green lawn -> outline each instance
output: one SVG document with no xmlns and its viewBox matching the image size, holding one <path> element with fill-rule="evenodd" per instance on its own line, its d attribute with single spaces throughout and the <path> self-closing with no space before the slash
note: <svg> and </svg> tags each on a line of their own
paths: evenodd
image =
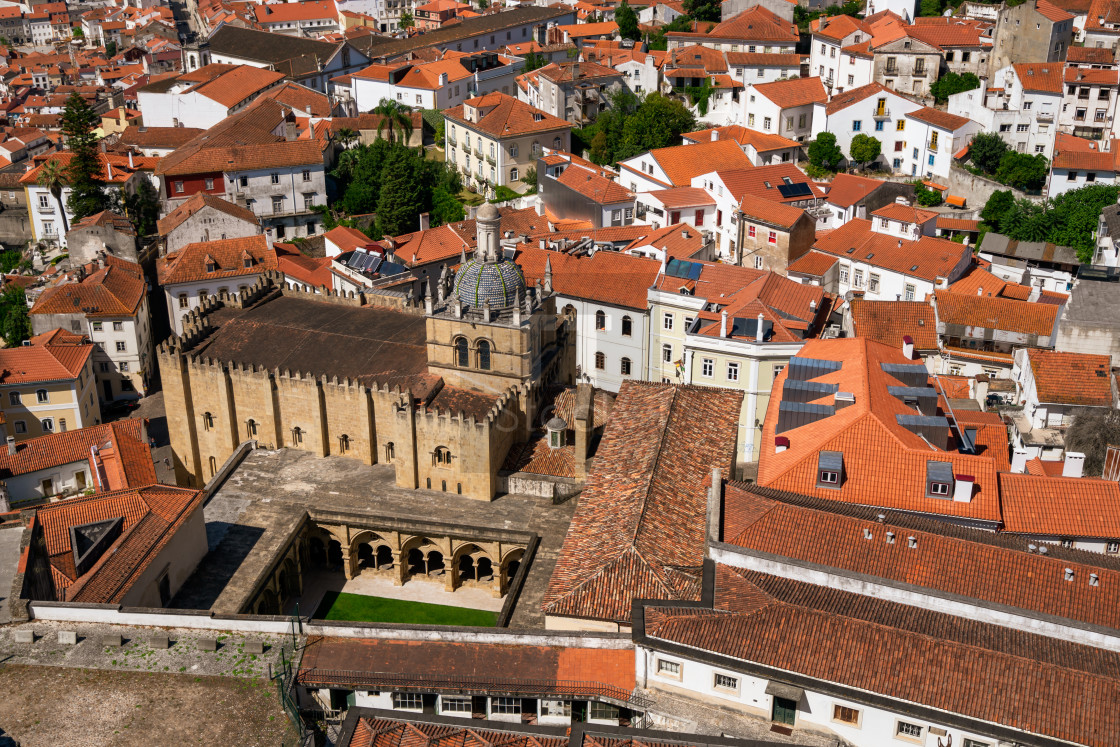
<svg viewBox="0 0 1120 747">
<path fill-rule="evenodd" d="M 496 627 L 497 613 L 489 611 L 330 591 L 325 595 L 314 616 L 315 619 L 350 621 L 485 627 Z"/>
</svg>

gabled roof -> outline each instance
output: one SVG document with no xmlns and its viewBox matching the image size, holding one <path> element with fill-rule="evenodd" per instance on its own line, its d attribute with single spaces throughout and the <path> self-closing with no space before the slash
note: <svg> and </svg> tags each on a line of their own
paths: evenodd
<svg viewBox="0 0 1120 747">
<path fill-rule="evenodd" d="M 85 337 L 68 333 L 61 329 L 55 330 L 32 337 L 27 345 L 11 348 L 0 348 L 0 385 L 25 384 L 73 380 L 79 376 L 93 350 L 93 345 Z"/>
<path fill-rule="evenodd" d="M 733 197 L 737 200 L 748 194 L 775 202 L 788 203 L 797 202 L 823 197 L 823 192 L 812 180 L 793 163 L 782 163 L 750 168 L 732 167 L 720 163 L 716 172 Z M 787 197 L 782 195 L 780 187 L 791 184 L 805 184 L 810 193 Z"/>
<path fill-rule="evenodd" d="M 1056 6 L 1047 0 L 1037 0 L 1035 7 L 1038 12 L 1051 21 L 1055 23 L 1072 20 L 1075 16 Z M 1092 17 L 1092 13 L 1089 13 L 1090 17 Z M 1089 23 L 1087 18 L 1086 25 Z"/>
<path fill-rule="evenodd" d="M 157 260 L 157 269 L 160 285 L 170 285 L 203 280 L 217 281 L 249 275 L 254 275 L 278 268 L 276 253 L 269 244 L 266 234 L 259 234 L 254 236 L 195 243 L 190 244 Z M 212 264 L 215 269 L 211 271 L 206 268 Z"/>
<path fill-rule="evenodd" d="M 908 118 L 919 120 L 948 131 L 953 132 L 967 125 L 971 120 L 965 117 L 962 117 L 928 107 L 923 108 L 910 112 L 905 115 Z"/>
<path fill-rule="evenodd" d="M 826 106 L 826 114 L 831 115 L 850 106 L 873 96 L 896 96 L 908 100 L 912 100 L 907 97 L 878 83 L 874 83 L 848 90 L 834 95 Z"/>
<path fill-rule="evenodd" d="M 597 251 L 592 256 L 574 255 L 564 252 L 541 249 L 522 244 L 513 260 L 521 267 L 527 283 L 534 284 L 538 279 L 543 281 L 547 264 L 551 266 L 553 290 L 560 295 L 644 311 L 647 307 L 647 292 L 659 274 L 661 266 L 656 260 L 613 251 Z"/>
<path fill-rule="evenodd" d="M 891 391 L 891 387 L 933 387 L 922 363 L 905 357 L 901 348 L 861 338 L 809 340 L 776 379 L 763 424 L 758 476 L 758 485 L 824 499 L 995 523 L 1000 519 L 996 450 L 1008 451 L 1006 431 L 1002 443 L 974 455 L 958 448 L 955 434 L 939 410 L 919 410 Z M 972 476 L 974 485 L 967 502 L 926 495 L 927 463 L 943 463 L 954 476 Z M 819 483 L 821 453 L 840 454 L 841 478 L 836 484 Z M 804 403 L 801 381 L 821 389 L 817 399 Z M 944 448 L 918 433 L 935 433 L 937 428 L 946 437 Z M 778 453 L 774 447 L 777 435 L 788 441 L 788 448 Z M 836 401 L 836 392 L 850 393 L 853 400 L 845 404 Z M 804 418 L 800 412 L 807 407 L 813 411 Z"/>
<path fill-rule="evenodd" d="M 54 589 L 59 599 L 70 602 L 119 603 L 152 562 L 194 512 L 202 507 L 202 491 L 161 485 L 151 485 L 62 501 L 39 509 L 32 522 L 42 526 Z M 75 567 L 70 528 L 116 518 L 122 519 L 120 534 L 87 572 L 79 574 Z"/>
<path fill-rule="evenodd" d="M 671 32 L 667 35 L 672 38 L 692 36 L 701 37 L 705 36 L 718 39 L 738 39 L 746 41 L 761 41 L 780 42 L 792 45 L 796 43 L 799 37 L 796 26 L 760 5 L 756 5 L 731 18 L 722 21 L 705 34 L 701 32 Z"/>
<path fill-rule="evenodd" d="M 873 216 L 906 223 L 919 224 L 924 224 L 936 218 L 938 214 L 933 211 L 926 210 L 910 205 L 905 205 L 895 202 L 871 212 Z"/>
<path fill-rule="evenodd" d="M 846 259 L 861 262 L 933 282 L 940 278 L 948 278 L 968 252 L 967 248 L 950 240 L 925 236 L 913 241 L 871 231 L 871 221 L 855 217 L 840 227 L 817 239 L 813 248 Z"/>
<path fill-rule="evenodd" d="M 779 135 L 757 131 L 738 125 L 727 125 L 720 127 L 712 128 L 683 134 L 682 138 L 686 144 L 696 144 L 717 140 L 729 140 L 752 147 L 758 152 L 763 153 L 780 149 L 801 147 L 802 144 Z"/>
<path fill-rule="evenodd" d="M 901 349 L 905 337 L 910 337 L 917 351 L 935 351 L 939 348 L 935 314 L 930 303 L 915 301 L 881 301 L 853 298 L 849 303 L 855 336 Z"/>
<path fill-rule="evenodd" d="M 647 153 L 662 169 L 673 186 L 691 186 L 691 180 L 695 177 L 711 171 L 716 164 L 730 168 L 753 168 L 749 159 L 736 142 L 725 140 L 688 145 L 674 146 L 652 150 Z"/>
<path fill-rule="evenodd" d="M 156 173 L 162 176 L 182 176 L 211 173 L 232 173 L 271 168 L 288 168 L 296 166 L 322 166 L 324 158 L 322 144 L 316 140 L 301 139 L 292 141 L 284 140 L 258 144 L 200 147 L 189 144 L 160 160 Z"/>
<path fill-rule="evenodd" d="M 1073 353 L 1028 348 L 1026 351 L 1039 402 L 1064 404 L 1076 406 L 1109 407 L 1113 404 L 1113 395 L 1110 356 Z"/>
<path fill-rule="evenodd" d="M 157 227 L 158 233 L 162 236 L 166 236 L 172 232 L 188 220 L 191 216 L 205 208 L 210 208 L 246 222 L 259 225 L 259 220 L 252 211 L 216 196 L 204 193 L 196 193 L 176 207 L 173 211 L 158 221 Z"/>
<path fill-rule="evenodd" d="M 135 418 L 128 418 L 109 424 L 104 424 L 41 436 L 17 443 L 15 455 L 0 451 L 0 474 L 7 478 L 83 461 L 88 462 L 91 457 L 91 447 L 97 447 L 104 467 L 107 484 L 102 490 L 116 490 L 153 484 L 157 482 L 150 446 L 142 439 L 142 420 Z M 96 477 L 90 475 L 91 487 L 97 488 Z"/>
<path fill-rule="evenodd" d="M 1084 477 L 1078 478 L 1043 475 L 1001 473 L 999 477 L 1003 515 L 1004 531 L 1034 535 L 1112 539 L 1120 537 L 1120 486 L 1115 482 Z"/>
<path fill-rule="evenodd" d="M 830 204 L 840 207 L 847 208 L 864 199 L 881 186 L 887 182 L 877 179 L 844 173 L 839 173 L 833 179 L 825 199 Z"/>
<path fill-rule="evenodd" d="M 39 296 L 29 314 L 80 314 L 88 318 L 125 317 L 135 316 L 146 293 L 146 285 L 140 265 L 114 257 L 109 265 L 99 269 L 76 282 L 68 282 L 45 289 Z"/>
<path fill-rule="evenodd" d="M 742 195 L 739 204 L 739 209 L 743 217 L 790 229 L 806 214 L 803 209 L 792 205 L 787 205 L 749 193 Z"/>
<path fill-rule="evenodd" d="M 753 89 L 782 109 L 818 103 L 823 104 L 829 100 L 820 77 L 812 78 L 793 78 L 765 83 L 753 84 Z"/>
<path fill-rule="evenodd" d="M 1017 63 L 1012 66 L 1025 92 L 1039 92 L 1061 94 L 1063 90 L 1063 65 L 1059 62 L 1042 62 L 1038 63 Z"/>
<path fill-rule="evenodd" d="M 544 598 L 544 613 L 629 623 L 632 599 L 699 599 L 699 568 L 703 563 L 707 517 L 706 482 L 716 466 L 727 472 L 733 466 L 738 416 L 743 395 L 741 391 L 629 381 L 623 382 L 601 442 L 593 468 L 566 537 Z"/>
<path fill-rule="evenodd" d="M 146 127 L 134 125 L 130 125 L 121 133 L 120 138 L 121 143 L 139 148 L 162 148 L 173 149 L 181 146 L 204 132 L 202 129 L 181 127 Z"/>
<path fill-rule="evenodd" d="M 516 137 L 538 132 L 545 132 L 572 127 L 571 123 L 556 117 L 519 100 L 502 93 L 494 92 L 465 101 L 462 105 L 443 111 L 444 117 L 466 127 L 484 132 L 495 138 Z M 466 112 L 467 107 L 477 110 L 479 116 L 471 121 L 467 119 Z"/>
<path fill-rule="evenodd" d="M 962 325 L 969 327 L 998 330 L 1045 337 L 1054 334 L 1061 307 L 1057 305 L 1040 303 L 997 297 L 967 295 L 939 289 L 934 296 L 939 323 Z"/>
<path fill-rule="evenodd" d="M 566 167 L 556 181 L 602 205 L 632 202 L 636 196 L 617 182 L 617 180 L 604 177 L 598 169 L 593 170 L 585 168 L 578 164 L 573 163 Z"/>
</svg>

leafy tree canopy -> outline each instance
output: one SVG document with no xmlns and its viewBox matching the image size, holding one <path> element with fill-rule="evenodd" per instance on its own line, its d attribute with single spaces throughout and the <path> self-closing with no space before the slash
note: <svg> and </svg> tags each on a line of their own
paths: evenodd
<svg viewBox="0 0 1120 747">
<path fill-rule="evenodd" d="M 828 132 L 821 132 L 809 146 L 808 155 L 810 163 L 817 167 L 835 171 L 844 158 L 841 148 L 836 143 L 836 136 Z"/>
<path fill-rule="evenodd" d="M 67 178 L 71 193 L 67 205 L 76 220 L 101 212 L 110 205 L 101 177 L 103 171 L 98 146 L 98 137 L 93 131 L 99 124 L 99 117 L 77 93 L 72 93 L 68 99 L 61 120 L 61 128 L 67 148 L 72 154 L 67 171 Z"/>
<path fill-rule="evenodd" d="M 638 26 L 638 16 L 625 0 L 615 10 L 615 20 L 619 29 L 619 33 L 622 38 L 636 41 L 641 39 L 641 33 Z"/>
<path fill-rule="evenodd" d="M 704 21 L 719 22 L 721 19 L 721 4 L 720 0 L 684 0 L 684 8 L 686 13 L 692 19 L 698 21 Z"/>
<path fill-rule="evenodd" d="M 998 168 L 1003 155 L 1010 149 L 1007 144 L 997 133 L 979 133 L 973 137 L 969 147 L 969 156 L 972 162 L 986 174 L 994 174 Z"/>
<path fill-rule="evenodd" d="M 1095 247 L 1095 234 L 1101 210 L 1111 204 L 1115 204 L 1120 193 L 1120 185 L 1094 184 L 1064 193 L 1053 199 L 1040 203 L 1025 199 L 1014 200 L 1009 191 L 994 192 L 981 212 L 981 218 L 995 231 L 1021 241 L 1044 241 L 1072 247 L 1076 250 L 1080 261 L 1086 263 L 1091 262 Z"/>
<path fill-rule="evenodd" d="M 15 286 L 10 286 L 0 294 L 0 335 L 8 347 L 17 346 L 31 337 L 31 327 L 29 319 L 26 297 L 23 289 Z"/>
<path fill-rule="evenodd" d="M 967 72 L 962 75 L 953 72 L 949 72 L 938 79 L 930 88 L 931 94 L 939 101 L 946 101 L 951 95 L 965 91 L 972 90 L 980 87 L 980 79 L 973 73 Z"/>
<path fill-rule="evenodd" d="M 529 52 L 524 58 L 525 62 L 521 72 L 529 72 L 546 66 L 548 63 L 544 56 L 536 52 Z"/>
<path fill-rule="evenodd" d="M 681 134 L 696 129 L 696 119 L 681 102 L 656 93 L 640 99 L 623 89 L 614 95 L 611 107 L 600 115 L 594 124 L 580 131 L 578 135 L 590 152 L 591 160 L 601 165 L 611 164 L 653 149 L 679 144 Z"/>
<path fill-rule="evenodd" d="M 1073 451 L 1085 453 L 1084 475 L 1089 476 L 1101 476 L 1108 445 L 1120 443 L 1120 410 L 1113 409 L 1109 410 L 1087 409 L 1078 413 L 1066 433 L 1065 446 L 1067 452 Z"/>
<path fill-rule="evenodd" d="M 1045 184 L 1049 169 L 1049 163 L 1045 156 L 1038 154 L 1032 155 L 1009 150 L 1002 156 L 994 177 L 1002 183 L 1020 190 L 1039 190 Z"/>
<path fill-rule="evenodd" d="M 858 133 L 852 139 L 850 156 L 852 160 L 860 164 L 865 164 L 875 161 L 881 153 L 881 142 L 874 137 L 863 133 Z"/>
</svg>

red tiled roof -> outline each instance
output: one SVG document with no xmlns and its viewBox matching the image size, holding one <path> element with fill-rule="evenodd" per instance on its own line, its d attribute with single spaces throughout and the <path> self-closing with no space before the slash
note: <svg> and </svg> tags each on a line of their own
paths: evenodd
<svg viewBox="0 0 1120 747">
<path fill-rule="evenodd" d="M 29 340 L 29 345 L 0 349 L 0 383 L 5 385 L 72 380 L 79 376 L 93 350 L 93 345 L 84 337 L 57 329 L 34 337 Z"/>
<path fill-rule="evenodd" d="M 739 203 L 739 210 L 742 215 L 747 218 L 786 228 L 791 228 L 806 214 L 803 209 L 792 205 L 788 205 L 748 193 L 743 195 Z"/>
<path fill-rule="evenodd" d="M 1000 330 L 1030 335 L 1047 336 L 1054 334 L 1059 309 L 1057 305 L 1034 303 L 998 297 L 975 296 L 938 289 L 934 295 L 939 323 L 956 324 L 972 327 Z"/>
<path fill-rule="evenodd" d="M 157 260 L 157 269 L 160 285 L 169 285 L 202 280 L 218 280 L 261 273 L 278 268 L 276 252 L 269 244 L 266 235 L 259 235 L 190 244 Z M 208 271 L 207 264 L 214 264 L 215 270 Z M 244 265 L 249 260 L 249 267 Z"/>
<path fill-rule="evenodd" d="M 440 747 L 444 745 L 501 745 L 505 747 L 569 747 L 569 737 L 535 733 L 518 733 L 507 728 L 500 731 L 479 728 L 472 726 L 452 726 L 421 721 L 409 721 L 407 714 L 402 713 L 400 717 L 392 719 L 364 716 L 357 721 L 353 734 L 347 743 L 348 747 Z"/>
<path fill-rule="evenodd" d="M 823 252 L 811 251 L 805 254 L 790 264 L 787 269 L 789 273 L 809 275 L 815 277 L 821 277 L 839 261 L 837 257 Z"/>
<path fill-rule="evenodd" d="M 159 219 L 157 226 L 158 233 L 162 236 L 166 236 L 187 221 L 192 215 L 205 208 L 211 208 L 243 221 L 259 225 L 259 220 L 253 212 L 245 208 L 213 195 L 202 193 L 196 193 L 180 204 L 164 218 Z"/>
<path fill-rule="evenodd" d="M 1028 348 L 1027 354 L 1039 403 L 1056 403 L 1079 406 L 1110 407 L 1113 403 L 1113 398 L 1110 356 L 1072 353 Z"/>
<path fill-rule="evenodd" d="M 793 163 L 782 163 L 749 168 L 726 168 L 721 163 L 717 172 L 733 198 L 739 201 L 748 193 L 774 202 L 788 203 L 799 202 L 825 196 L 821 188 Z M 811 196 L 804 195 L 784 197 L 778 188 L 785 183 L 794 184 L 801 183 L 806 185 L 811 192 Z"/>
<path fill-rule="evenodd" d="M 920 225 L 936 218 L 938 214 L 934 211 L 924 210 L 918 207 L 905 205 L 895 202 L 887 205 L 872 212 L 872 216 L 908 223 L 915 223 Z"/>
<path fill-rule="evenodd" d="M 901 349 L 904 337 L 910 336 L 917 351 L 936 351 L 938 347 L 938 337 L 934 312 L 930 304 L 916 301 L 877 301 L 854 298 L 850 302 L 850 306 L 855 336 L 867 339 Z"/>
<path fill-rule="evenodd" d="M 697 599 L 699 595 L 699 570 L 703 560 L 707 519 L 706 481 L 716 466 L 727 472 L 733 467 L 738 417 L 743 395 L 742 391 L 623 381 L 587 482 L 558 559 L 543 602 L 547 614 L 629 623 L 632 599 Z"/>
<path fill-rule="evenodd" d="M 602 205 L 631 202 L 636 198 L 634 194 L 619 184 L 617 180 L 604 177 L 598 169 L 588 169 L 574 163 L 567 166 L 556 181 Z"/>
<path fill-rule="evenodd" d="M 783 109 L 818 103 L 823 104 L 828 101 L 828 95 L 819 76 L 810 78 L 793 78 L 766 83 L 754 84 L 753 88 L 778 106 Z"/>
<path fill-rule="evenodd" d="M 146 283 L 140 266 L 115 257 L 113 263 L 92 273 L 78 282 L 68 282 L 45 289 L 39 296 L 29 314 L 72 314 L 79 313 L 90 318 L 135 316 L 146 293 Z"/>
<path fill-rule="evenodd" d="M 1059 62 L 1042 62 L 1038 63 L 1019 63 L 1012 65 L 1025 92 L 1041 92 L 1062 94 L 1063 90 L 1063 65 Z"/>
<path fill-rule="evenodd" d="M 959 219 L 941 215 L 936 219 L 936 227 L 943 230 L 975 232 L 979 231 L 979 220 Z"/>
<path fill-rule="evenodd" d="M 648 195 L 662 203 L 666 208 L 675 209 L 715 205 L 717 201 L 704 189 L 684 186 L 661 190 L 650 191 Z"/>
<path fill-rule="evenodd" d="M 289 278 L 303 283 L 314 288 L 332 288 L 331 259 L 326 257 L 310 257 L 303 254 L 294 244 L 278 243 L 273 246 L 277 256 L 278 269 Z"/>
<path fill-rule="evenodd" d="M 739 125 L 728 125 L 684 134 L 682 137 L 686 144 L 695 144 L 712 141 L 715 134 L 717 140 L 731 140 L 740 144 L 752 146 L 756 151 L 764 153 L 775 150 L 801 147 L 800 143 L 776 134 L 762 132 L 746 128 Z"/>
<path fill-rule="evenodd" d="M 0 474 L 12 477 L 77 462 L 89 462 L 91 455 L 91 447 L 98 447 L 108 483 L 102 490 L 117 490 L 154 484 L 157 480 L 149 445 L 142 440 L 142 422 L 136 418 L 46 435 L 17 443 L 15 455 L 0 451 Z M 90 474 L 90 487 L 97 488 L 96 478 Z"/>
<path fill-rule="evenodd" d="M 830 188 L 825 198 L 828 203 L 841 207 L 849 207 L 862 200 L 881 186 L 887 182 L 862 176 L 841 173 L 836 175 L 831 183 Z"/>
<path fill-rule="evenodd" d="M 597 251 L 591 257 L 541 249 L 524 244 L 519 247 L 514 260 L 522 269 L 527 283 L 534 284 L 539 279 L 543 281 L 546 263 L 551 263 L 554 291 L 564 297 L 584 299 L 644 311 L 647 307 L 647 292 L 660 271 L 660 263 L 656 260 L 617 252 Z"/>
<path fill-rule="evenodd" d="M 887 387 L 904 385 L 902 381 L 882 368 L 884 364 L 922 365 L 904 357 L 901 348 L 859 338 L 806 341 L 797 358 L 837 361 L 841 368 L 815 376 L 813 382 L 835 384 L 839 391 L 854 394 L 854 402 L 812 422 L 793 423 L 778 433 L 779 416 L 791 365 L 776 378 L 763 425 L 758 475 L 758 485 L 831 500 L 992 522 L 999 521 L 999 498 L 996 477 L 997 463 L 989 452 L 976 455 L 959 452 L 952 444 L 944 451 L 901 424 L 897 417 L 917 415 L 917 410 L 889 392 Z M 972 475 L 976 482 L 969 502 L 926 497 L 927 461 L 947 462 L 954 475 Z M 837 452 L 843 455 L 843 478 L 838 486 L 821 487 L 817 481 L 820 452 Z M 780 434 L 791 444 L 784 452 L 774 453 L 774 439 Z"/>
<path fill-rule="evenodd" d="M 968 248 L 949 240 L 925 236 L 913 241 L 871 231 L 871 222 L 865 219 L 855 218 L 815 241 L 814 248 L 840 257 L 862 262 L 933 282 L 939 278 L 948 277 L 969 252 Z"/>
<path fill-rule="evenodd" d="M 505 94 L 495 92 L 479 97 L 467 100 L 464 104 L 444 111 L 443 116 L 463 126 L 484 132 L 496 138 L 514 137 L 532 133 L 572 128 L 571 123 L 551 115 Z M 467 121 L 464 111 L 467 106 L 477 109 L 480 116 L 474 121 Z"/>
<path fill-rule="evenodd" d="M 1055 23 L 1059 22 L 1072 20 L 1074 16 L 1051 3 L 1047 0 L 1038 0 L 1035 7 L 1037 11 L 1048 19 Z"/>
<path fill-rule="evenodd" d="M 308 139 L 253 144 L 206 147 L 199 147 L 189 144 L 160 160 L 156 173 L 162 176 L 180 176 L 210 173 L 231 173 L 270 168 L 284 168 L 296 166 L 323 166 L 323 145 L 317 141 Z"/>
<path fill-rule="evenodd" d="M 202 491 L 161 485 L 151 485 L 85 497 L 69 499 L 38 509 L 33 521 L 42 527 L 56 593 L 61 600 L 73 602 L 119 603 L 180 528 L 202 505 Z M 75 570 L 70 528 L 113 518 L 123 518 L 121 533 L 89 571 L 79 576 Z"/>
<path fill-rule="evenodd" d="M 845 91 L 834 95 L 826 106 L 826 113 L 830 115 L 842 110 L 854 104 L 873 96 L 880 95 L 886 96 L 887 94 L 900 97 L 909 100 L 907 97 L 878 83 L 870 83 L 870 84 Z"/>
<path fill-rule="evenodd" d="M 1101 48 L 1072 46 L 1067 50 L 1066 63 L 1096 64 L 1115 65 L 1116 63 L 1114 55 L 1111 50 Z"/>
<path fill-rule="evenodd" d="M 1004 531 L 1036 535 L 1120 539 L 1120 485 L 1114 482 L 1089 478 L 1071 478 L 1022 474 L 1000 473 L 999 480 L 1003 514 Z"/>
<path fill-rule="evenodd" d="M 953 132 L 967 125 L 971 120 L 965 117 L 962 117 L 928 107 L 924 107 L 915 111 L 906 114 L 907 117 L 928 123 L 939 128 Z"/>
<path fill-rule="evenodd" d="M 719 168 L 752 168 L 752 163 L 736 142 L 725 140 L 690 145 L 672 146 L 649 151 L 649 155 L 660 165 L 673 186 L 690 187 L 692 178 Z"/>
</svg>

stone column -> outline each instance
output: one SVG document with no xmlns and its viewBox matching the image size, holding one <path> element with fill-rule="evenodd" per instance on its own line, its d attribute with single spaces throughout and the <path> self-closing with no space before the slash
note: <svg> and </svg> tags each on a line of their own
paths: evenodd
<svg viewBox="0 0 1120 747">
<path fill-rule="evenodd" d="M 407 578 L 408 573 L 407 564 L 407 551 L 395 551 L 396 563 L 396 571 L 393 575 L 393 586 L 403 586 Z"/>
</svg>

